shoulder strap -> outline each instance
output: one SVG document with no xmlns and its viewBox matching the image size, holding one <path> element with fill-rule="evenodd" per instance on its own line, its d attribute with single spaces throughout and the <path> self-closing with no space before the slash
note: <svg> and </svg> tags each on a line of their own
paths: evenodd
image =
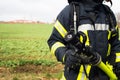
<svg viewBox="0 0 120 80">
<path fill-rule="evenodd" d="M 75 34 L 77 34 L 77 27 L 79 26 L 79 22 L 80 18 L 79 20 L 80 16 L 80 4 L 76 2 L 72 2 L 70 5 L 71 9 L 70 16 L 70 31 L 74 33 Z M 83 63 L 83 67 L 85 72 L 86 77 L 88 78 L 88 75 L 86 71 L 85 65 Z"/>
<path fill-rule="evenodd" d="M 77 32 L 77 28 L 79 25 L 79 10 L 80 12 L 79 7 L 79 3 L 75 2 L 71 2 L 73 3 L 70 3 L 70 9 L 71 7 L 70 14 L 70 22 L 69 20 L 70 24 L 70 31 L 76 34 Z"/>
</svg>

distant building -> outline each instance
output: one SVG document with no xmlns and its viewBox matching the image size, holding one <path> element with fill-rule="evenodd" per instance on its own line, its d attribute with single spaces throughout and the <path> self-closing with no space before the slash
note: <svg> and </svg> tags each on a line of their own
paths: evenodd
<svg viewBox="0 0 120 80">
<path fill-rule="evenodd" d="M 0 23 L 26 23 L 39 24 L 45 24 L 45 22 L 38 21 L 26 20 L 18 19 L 20 20 L 16 20 L 6 21 L 0 21 Z"/>
</svg>

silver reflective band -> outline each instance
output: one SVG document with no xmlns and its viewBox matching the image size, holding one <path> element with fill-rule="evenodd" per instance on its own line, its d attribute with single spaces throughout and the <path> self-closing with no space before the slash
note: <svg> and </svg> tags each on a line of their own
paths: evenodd
<svg viewBox="0 0 120 80">
<path fill-rule="evenodd" d="M 107 24 L 95 24 L 95 29 L 93 25 L 89 24 L 82 24 L 84 25 L 80 25 L 78 28 L 78 32 L 79 31 L 92 30 L 109 30 L 109 25 Z"/>
<path fill-rule="evenodd" d="M 109 25 L 107 24 L 95 24 L 95 30 L 109 30 Z"/>
<path fill-rule="evenodd" d="M 80 25 L 78 28 L 78 31 L 83 31 L 90 30 L 94 30 L 94 29 L 93 25 L 89 24 L 82 24 L 84 25 Z"/>
</svg>

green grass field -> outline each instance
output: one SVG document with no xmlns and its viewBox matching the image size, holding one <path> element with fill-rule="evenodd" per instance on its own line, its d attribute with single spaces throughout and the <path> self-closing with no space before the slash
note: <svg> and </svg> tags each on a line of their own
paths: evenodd
<svg viewBox="0 0 120 80">
<path fill-rule="evenodd" d="M 8 74 L 6 73 L 3 74 L 0 72 L 1 73 L 0 76 L 0 80 L 2 79 L 3 80 L 27 80 L 30 78 L 30 80 L 37 80 L 36 77 L 44 76 L 45 77 L 49 78 L 53 77 L 53 76 L 58 78 L 59 76 L 59 75 L 56 76 L 55 72 L 51 77 L 51 73 L 47 71 L 49 71 L 48 67 L 55 67 L 57 63 L 58 64 L 54 56 L 50 54 L 50 52 L 49 48 L 47 44 L 47 40 L 49 37 L 51 33 L 53 25 L 51 24 L 0 24 L 0 66 L 1 67 L 2 67 L 2 70 L 8 68 L 11 69 L 7 72 L 10 73 L 11 73 L 12 76 L 8 76 Z M 41 72 L 39 73 L 43 75 L 39 75 L 35 76 L 36 75 L 32 73 L 37 73 L 35 71 Z M 25 79 L 26 75 L 32 76 L 33 77 L 27 77 L 29 78 Z M 47 67 L 45 68 L 41 69 L 42 66 Z M 22 75 L 24 75 L 24 77 L 19 77 Z M 27 65 L 32 67 L 28 67 L 26 68 Z M 17 69 L 18 73 L 13 73 L 16 72 Z M 24 72 L 21 74 L 18 72 Z M 25 67 L 21 69 L 21 67 Z M 58 72 L 56 72 L 58 74 L 60 73 Z M 0 67 L 0 70 L 1 72 L 1 68 Z M 17 74 L 19 75 L 14 75 Z M 48 79 L 43 79 L 46 80 Z M 5 72 L 4 70 L 3 72 Z M 38 80 L 40 80 L 39 78 Z M 36 69 L 33 69 L 34 68 Z"/>
<path fill-rule="evenodd" d="M 9 39 L 10 38 L 16 39 L 17 38 L 26 38 L 24 39 L 32 38 L 30 39 L 35 38 L 40 38 L 38 39 L 44 38 L 48 38 L 48 37 L 50 34 L 51 28 L 52 30 L 52 25 L 46 24 L 0 24 L 0 36 L 1 40 L 3 38 Z"/>
<path fill-rule="evenodd" d="M 48 57 L 48 55 L 50 52 L 47 44 L 47 40 L 49 37 L 52 30 L 52 25 L 44 24 L 0 24 L 0 59 L 1 61 L 0 66 L 11 66 L 22 65 L 26 63 L 24 62 L 34 64 L 34 63 L 39 64 L 41 64 L 41 60 L 44 61 L 46 61 L 47 62 L 42 64 L 49 64 L 46 60 L 42 60 L 42 58 L 45 59 L 44 57 Z M 50 63 L 50 60 L 49 61 Z M 35 62 L 36 61 L 38 62 Z"/>
</svg>

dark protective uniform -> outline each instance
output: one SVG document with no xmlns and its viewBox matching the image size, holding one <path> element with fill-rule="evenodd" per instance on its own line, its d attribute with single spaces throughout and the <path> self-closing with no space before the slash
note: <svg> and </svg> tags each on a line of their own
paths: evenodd
<svg viewBox="0 0 120 80">
<path fill-rule="evenodd" d="M 104 62 L 112 71 L 112 65 L 109 65 L 115 63 L 120 62 L 120 44 L 118 32 L 118 26 L 117 26 L 115 17 L 113 13 L 109 8 L 108 6 L 102 4 L 98 4 L 92 3 L 91 4 L 86 2 L 86 3 L 79 2 L 80 4 L 79 19 L 80 17 L 79 26 L 77 26 L 77 31 L 81 31 L 85 33 L 87 37 L 87 41 L 86 41 L 85 45 L 90 45 L 92 46 L 94 51 L 99 53 L 101 55 L 103 63 Z M 48 40 L 48 44 L 52 53 L 56 56 L 57 60 L 63 63 L 64 63 L 64 58 L 65 52 L 69 47 L 67 43 L 66 43 L 64 39 L 66 34 L 70 31 L 70 21 L 71 17 L 70 16 L 71 12 L 70 5 L 67 5 L 60 13 L 58 16 L 56 21 L 51 35 L 49 39 Z M 85 74 L 82 63 L 80 66 L 76 66 L 75 68 L 71 68 L 69 69 L 65 68 L 64 73 L 64 79 L 62 80 L 88 80 L 88 79 Z M 86 65 L 85 67 L 90 80 L 109 80 L 109 77 L 101 70 L 96 66 Z M 96 16 L 94 20 L 92 21 L 89 19 L 82 19 L 82 16 L 90 15 L 93 14 Z M 110 24 L 110 21 L 106 9 L 110 12 L 112 21 L 112 24 Z M 113 27 L 112 27 L 113 25 L 115 30 L 114 33 L 112 31 Z M 91 5 L 92 4 L 94 5 Z"/>
</svg>

